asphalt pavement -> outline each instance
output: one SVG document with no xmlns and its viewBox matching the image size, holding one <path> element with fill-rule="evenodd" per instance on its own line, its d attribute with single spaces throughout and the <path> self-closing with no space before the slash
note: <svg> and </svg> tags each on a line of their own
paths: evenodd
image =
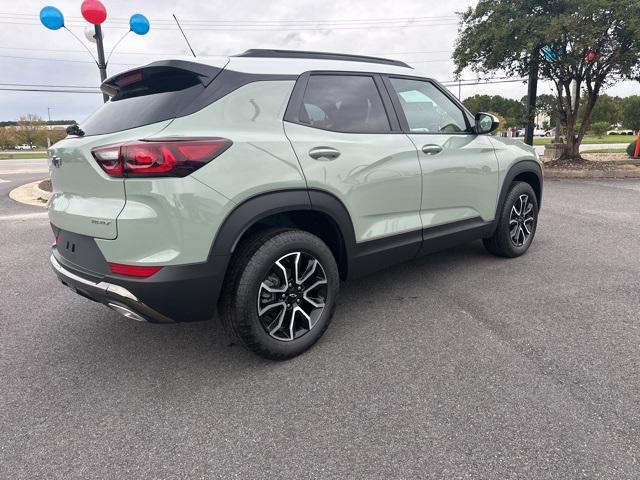
<svg viewBox="0 0 640 480">
<path fill-rule="evenodd" d="M 0 183 L 0 478 L 167 478 L 512 479 L 640 478 L 640 244 L 640 181 L 547 181 L 537 236 L 527 256 L 511 260 L 490 257 L 477 242 L 426 257 L 344 286 L 333 324 L 313 350 L 285 363 L 267 362 L 229 344 L 217 322 L 155 326 L 128 321 L 106 308 L 79 297 L 57 282 L 47 263 L 51 232 L 46 218 L 26 216 L 19 220 L 8 218 L 42 210 L 13 204 L 6 196 L 8 183 Z M 33 182 L 35 173 L 4 175 L 0 170 L 0 178 Z"/>
</svg>

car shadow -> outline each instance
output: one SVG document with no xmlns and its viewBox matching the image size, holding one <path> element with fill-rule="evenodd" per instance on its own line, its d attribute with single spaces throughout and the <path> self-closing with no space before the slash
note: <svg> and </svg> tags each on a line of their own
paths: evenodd
<svg viewBox="0 0 640 480">
<path fill-rule="evenodd" d="M 321 361 L 327 350 L 347 351 L 354 333 L 374 327 L 377 322 L 374 304 L 379 308 L 381 302 L 390 311 L 402 316 L 402 302 L 408 298 L 428 293 L 429 282 L 446 277 L 460 274 L 460 269 L 481 269 L 484 264 L 496 262 L 496 258 L 486 253 L 479 241 L 427 256 L 342 285 L 338 308 L 332 324 L 317 346 L 298 358 L 282 363 L 265 360 L 232 343 L 216 315 L 212 321 L 174 324 L 150 324 L 133 322 L 98 304 L 74 303 L 65 314 L 65 327 L 70 333 L 64 336 L 63 345 L 56 345 L 55 351 L 68 350 L 67 361 L 78 362 L 78 368 L 82 370 L 87 363 L 97 364 L 103 373 L 125 369 L 132 375 L 155 378 L 166 385 L 166 372 L 188 372 L 191 379 L 199 372 L 206 377 L 215 376 L 223 378 L 249 371 L 256 373 L 262 369 L 271 370 L 290 363 L 304 365 L 311 356 L 314 362 Z M 352 308 L 356 308 L 359 315 L 351 315 Z"/>
</svg>

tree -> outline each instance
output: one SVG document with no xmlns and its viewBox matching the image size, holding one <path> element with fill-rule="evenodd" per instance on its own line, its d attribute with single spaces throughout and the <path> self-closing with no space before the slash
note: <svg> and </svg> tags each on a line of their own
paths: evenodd
<svg viewBox="0 0 640 480">
<path fill-rule="evenodd" d="M 618 123 L 621 121 L 621 99 L 617 97 L 612 97 L 606 94 L 601 94 L 593 109 L 590 120 L 591 123 L 600 122 L 608 123 L 609 127 Z M 587 109 L 588 97 L 583 97 L 580 109 Z"/>
<path fill-rule="evenodd" d="M 640 131 L 640 96 L 634 96 L 624 99 L 622 117 L 622 122 L 624 127 L 636 131 Z"/>
<path fill-rule="evenodd" d="M 533 60 L 540 61 L 539 76 L 554 82 L 564 112 L 567 144 L 563 159 L 579 158 L 579 147 L 588 128 L 593 110 L 603 89 L 623 79 L 640 79 L 640 0 L 519 0 L 480 0 L 475 7 L 471 7 L 461 14 L 461 27 L 453 56 L 458 75 L 466 66 L 479 73 L 486 74 L 500 70 L 513 77 L 527 76 Z M 539 54 L 541 47 L 549 47 L 556 55 L 555 61 L 547 61 Z M 582 88 L 586 93 L 586 102 L 582 109 L 580 99 Z"/>
<path fill-rule="evenodd" d="M 18 125 L 15 131 L 16 136 L 19 142 L 31 145 L 43 145 L 43 120 L 38 115 L 32 114 L 27 114 L 29 115 L 21 116 L 18 120 Z"/>
<path fill-rule="evenodd" d="M 16 142 L 15 132 L 12 128 L 8 127 L 0 127 L 0 149 L 11 149 L 15 146 Z"/>
<path fill-rule="evenodd" d="M 609 122 L 592 122 L 591 127 L 591 129 L 595 135 L 599 137 L 603 137 L 611 125 Z"/>
<path fill-rule="evenodd" d="M 492 96 L 488 95 L 474 95 L 476 96 L 466 98 L 462 103 L 473 113 L 479 112 L 496 113 L 504 118 L 504 127 L 515 126 L 520 126 L 524 113 L 524 107 L 522 103 L 516 100 L 503 97 L 499 95 Z"/>
</svg>

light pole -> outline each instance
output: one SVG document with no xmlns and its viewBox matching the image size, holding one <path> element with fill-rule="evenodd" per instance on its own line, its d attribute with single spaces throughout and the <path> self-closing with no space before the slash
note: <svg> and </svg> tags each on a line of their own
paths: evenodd
<svg viewBox="0 0 640 480">
<path fill-rule="evenodd" d="M 67 30 L 89 53 L 95 61 L 100 73 L 101 82 L 107 79 L 107 69 L 109 58 L 119 43 L 132 31 L 139 35 L 144 35 L 149 31 L 150 27 L 148 19 L 143 15 L 139 14 L 135 14 L 130 17 L 129 24 L 129 29 L 115 44 L 108 57 L 105 60 L 102 26 L 107 17 L 107 11 L 103 4 L 98 0 L 84 0 L 81 5 L 81 12 L 84 19 L 94 26 L 93 30 L 94 34 L 85 30 L 85 34 L 88 40 L 96 43 L 97 51 L 97 59 L 82 41 L 70 30 L 64 25 L 64 17 L 62 13 L 58 8 L 51 6 L 45 6 L 40 13 L 40 18 L 41 22 L 47 29 L 56 30 L 63 28 Z M 109 99 L 108 95 L 103 93 L 103 99 L 106 103 Z"/>
</svg>

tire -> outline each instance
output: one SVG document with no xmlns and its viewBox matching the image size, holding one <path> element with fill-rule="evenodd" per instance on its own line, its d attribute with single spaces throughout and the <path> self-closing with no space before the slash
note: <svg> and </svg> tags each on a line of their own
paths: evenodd
<svg viewBox="0 0 640 480">
<path fill-rule="evenodd" d="M 273 360 L 285 360 L 296 356 L 311 348 L 327 329 L 333 316 L 339 291 L 339 275 L 337 265 L 331 251 L 321 239 L 305 231 L 288 229 L 271 229 L 259 233 L 242 242 L 232 258 L 219 303 L 219 313 L 224 327 L 237 343 L 262 357 Z M 296 262 L 299 270 L 295 274 Z"/>
<path fill-rule="evenodd" d="M 508 192 L 498 219 L 498 224 L 494 233 L 491 237 L 483 239 L 484 246 L 492 254 L 503 257 L 512 258 L 522 255 L 528 250 L 534 238 L 537 226 L 538 214 L 538 202 L 534 190 L 527 182 L 514 182 Z M 521 202 L 526 199 L 526 204 Z"/>
</svg>

